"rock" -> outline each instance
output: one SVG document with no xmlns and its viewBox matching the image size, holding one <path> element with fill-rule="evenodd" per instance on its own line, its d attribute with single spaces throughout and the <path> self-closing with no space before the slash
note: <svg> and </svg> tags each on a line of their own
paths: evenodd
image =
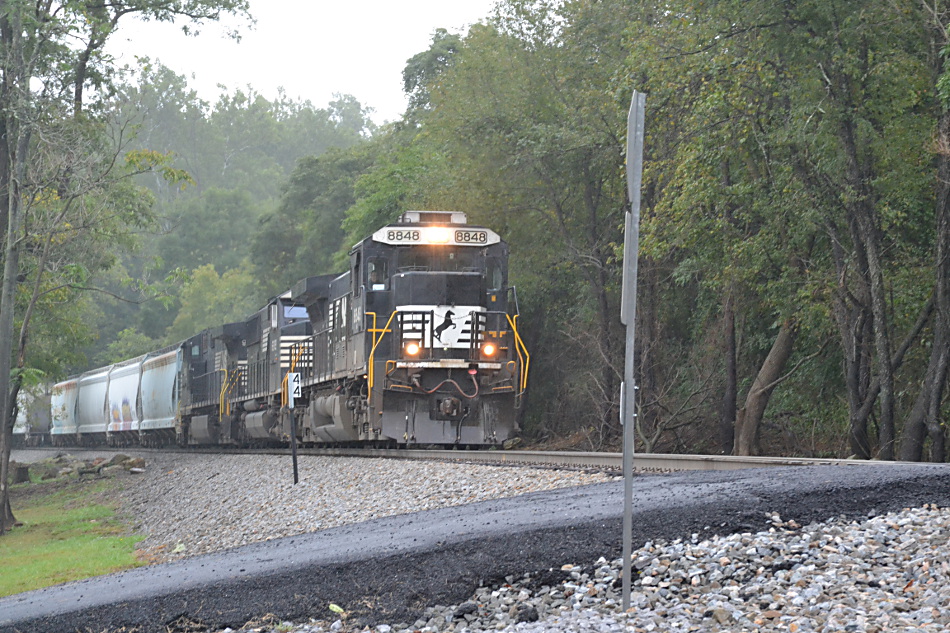
<svg viewBox="0 0 950 633">
<path fill-rule="evenodd" d="M 503 444 L 504 450 L 511 450 L 522 444 L 522 438 L 515 437 L 507 440 Z"/>
<path fill-rule="evenodd" d="M 122 464 L 125 469 L 130 471 L 133 468 L 144 469 L 146 465 L 145 459 L 140 457 L 135 458 L 130 458 L 125 460 Z"/>
<path fill-rule="evenodd" d="M 528 605 L 519 605 L 517 609 L 516 622 L 520 623 L 525 622 L 535 622 L 539 620 L 539 615 L 538 611 L 535 607 Z"/>
<path fill-rule="evenodd" d="M 48 460 L 31 465 L 31 471 L 34 477 L 38 477 L 42 481 L 46 481 L 54 479 L 59 476 L 59 466 L 55 462 Z"/>
<path fill-rule="evenodd" d="M 104 464 L 100 463 L 97 466 L 95 462 L 86 464 L 78 469 L 78 476 L 81 480 L 85 476 L 100 476 L 103 468 Z"/>
<path fill-rule="evenodd" d="M 475 614 L 478 608 L 474 602 L 465 602 L 456 608 L 453 614 L 453 619 L 459 619 L 471 614 Z"/>
<path fill-rule="evenodd" d="M 120 453 L 112 457 L 112 459 L 108 461 L 108 466 L 120 465 L 127 461 L 133 459 L 128 456 Z"/>
<path fill-rule="evenodd" d="M 732 622 L 733 618 L 730 612 L 725 609 L 721 608 L 715 608 L 712 613 L 712 617 L 720 624 L 724 625 L 728 624 Z"/>
</svg>

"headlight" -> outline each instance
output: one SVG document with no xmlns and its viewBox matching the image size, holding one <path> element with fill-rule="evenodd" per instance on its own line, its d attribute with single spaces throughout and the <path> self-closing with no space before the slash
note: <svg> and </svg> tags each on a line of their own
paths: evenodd
<svg viewBox="0 0 950 633">
<path fill-rule="evenodd" d="M 494 356 L 497 351 L 497 347 L 494 343 L 488 342 L 483 345 L 482 350 L 482 355 L 489 357 Z"/>
<path fill-rule="evenodd" d="M 423 229 L 426 240 L 426 242 L 434 244 L 448 244 L 451 240 L 451 232 L 449 228 L 445 227 L 427 227 Z"/>
<path fill-rule="evenodd" d="M 419 354 L 421 350 L 420 345 L 416 342 L 410 342 L 405 345 L 405 353 L 410 356 L 415 356 Z"/>
</svg>

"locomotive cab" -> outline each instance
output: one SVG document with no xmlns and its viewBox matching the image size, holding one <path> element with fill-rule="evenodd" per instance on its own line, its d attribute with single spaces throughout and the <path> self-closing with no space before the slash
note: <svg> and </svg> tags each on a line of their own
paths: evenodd
<svg viewBox="0 0 950 633">
<path fill-rule="evenodd" d="M 414 211 L 405 213 L 397 224 L 385 227 L 351 250 L 351 270 L 354 311 L 366 323 L 362 342 L 366 363 L 368 418 L 379 437 L 405 444 L 496 444 L 505 441 L 518 429 L 513 414 L 524 385 L 525 358 L 515 326 L 516 316 L 510 313 L 507 279 L 508 246 L 492 230 L 467 224 L 463 213 Z"/>
</svg>

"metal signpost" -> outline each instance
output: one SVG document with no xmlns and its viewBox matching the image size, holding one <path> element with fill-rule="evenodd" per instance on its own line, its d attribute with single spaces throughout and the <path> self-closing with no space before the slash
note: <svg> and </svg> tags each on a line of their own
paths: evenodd
<svg viewBox="0 0 950 633">
<path fill-rule="evenodd" d="M 300 373 L 292 372 L 287 373 L 287 405 L 290 417 L 290 429 L 294 482 L 295 486 L 299 481 L 296 435 L 296 425 L 294 411 L 295 398 L 299 398 L 301 394 Z"/>
<path fill-rule="evenodd" d="M 625 220 L 624 259 L 621 308 L 621 321 L 626 327 L 625 360 L 624 380 L 621 387 L 621 421 L 623 425 L 623 459 L 624 493 L 623 526 L 622 605 L 624 610 L 630 609 L 632 578 L 631 562 L 632 550 L 632 513 L 633 491 L 632 480 L 635 431 L 635 411 L 636 389 L 634 379 L 634 355 L 640 203 L 640 194 L 642 174 L 642 159 L 644 140 L 644 119 L 645 95 L 634 91 L 628 116 L 626 165 L 628 192 L 630 204 Z"/>
</svg>

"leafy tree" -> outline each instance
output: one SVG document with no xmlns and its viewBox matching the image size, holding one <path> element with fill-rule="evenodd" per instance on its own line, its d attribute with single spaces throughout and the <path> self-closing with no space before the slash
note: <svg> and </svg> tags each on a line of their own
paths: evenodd
<svg viewBox="0 0 950 633">
<path fill-rule="evenodd" d="M 281 291 L 304 277 L 332 272 L 338 268 L 334 256 L 340 250 L 344 240 L 343 221 L 345 213 L 355 202 L 354 184 L 372 161 L 368 146 L 362 145 L 347 149 L 333 149 L 318 157 L 307 157 L 300 160 L 285 187 L 277 209 L 263 217 L 253 239 L 250 258 L 254 266 L 255 274 L 272 294 Z"/>
<path fill-rule="evenodd" d="M 86 206 L 84 202 L 94 199 L 116 162 L 107 154 L 97 154 L 85 143 L 73 143 L 73 138 L 96 140 L 96 130 L 86 128 L 96 111 L 86 106 L 85 88 L 105 86 L 111 70 L 107 59 L 101 55 L 102 46 L 123 16 L 138 15 L 146 19 L 169 20 L 184 14 L 195 23 L 217 18 L 222 12 L 247 14 L 247 0 L 147 0 L 104 4 L 81 1 L 48 2 L 39 4 L 18 1 L 6 2 L 0 9 L 0 232 L 2 236 L 4 265 L 0 303 L 0 359 L 11 364 L 16 316 L 17 283 L 22 274 L 26 220 L 33 210 L 51 206 L 62 222 L 71 211 L 80 217 L 71 225 L 89 229 L 99 217 L 90 209 L 103 210 L 105 219 L 131 221 L 139 208 L 129 196 L 106 195 L 97 206 Z M 9 370 L 0 371 L 0 534 L 12 523 L 7 484 L 13 406 L 19 386 Z M 49 161 L 50 169 L 37 168 L 36 157 L 54 143 L 46 132 L 71 118 L 75 121 L 76 136 L 58 135 L 60 146 L 45 155 L 74 160 L 74 164 Z M 21 321 L 17 365 L 22 368 L 30 318 L 38 300 L 46 263 L 37 266 L 33 294 Z M 149 163 L 156 165 L 155 156 L 133 156 L 131 168 L 132 172 Z M 40 262 L 47 262 L 55 240 L 46 239 Z M 90 179 L 77 174 L 91 162 Z"/>
<path fill-rule="evenodd" d="M 777 41 L 782 47 L 784 61 L 798 79 L 791 113 L 806 124 L 786 128 L 791 160 L 803 185 L 822 211 L 837 281 L 834 312 L 844 354 L 850 416 L 852 452 L 866 458 L 872 453 L 868 435 L 869 418 L 876 404 L 878 429 L 877 448 L 880 457 L 892 460 L 896 452 L 897 372 L 902 362 L 895 339 L 901 325 L 912 341 L 914 330 L 892 318 L 895 286 L 887 287 L 895 269 L 918 266 L 921 256 L 929 247 L 915 230 L 933 210 L 930 204 L 932 175 L 920 150 L 930 133 L 932 112 L 927 97 L 927 72 L 916 26 L 891 5 L 832 3 L 817 5 L 805 2 L 793 4 L 783 18 Z M 912 283 L 902 289 L 913 295 L 920 292 Z"/>
<path fill-rule="evenodd" d="M 127 328 L 120 331 L 114 340 L 108 344 L 104 353 L 95 360 L 96 365 L 102 366 L 136 357 L 161 348 L 161 343 L 131 328 Z"/>
<path fill-rule="evenodd" d="M 239 267 L 246 255 L 253 233 L 251 229 L 258 220 L 260 213 L 250 194 L 243 190 L 230 190 L 209 189 L 199 197 L 183 200 L 175 211 L 175 216 L 167 219 L 166 233 L 158 241 L 158 251 L 164 260 L 184 269 L 191 270 L 206 264 L 212 264 L 219 273 Z"/>
<path fill-rule="evenodd" d="M 187 338 L 208 327 L 242 320 L 261 304 L 266 297 L 260 296 L 260 288 L 255 278 L 247 268 L 232 269 L 219 276 L 213 265 L 207 264 L 195 270 L 190 281 L 186 285 L 181 294 L 181 307 L 166 337 L 169 342 L 176 342 Z"/>
<path fill-rule="evenodd" d="M 419 109 L 427 109 L 430 105 L 430 86 L 437 85 L 438 77 L 452 62 L 454 56 L 463 45 L 459 35 L 449 33 L 446 29 L 440 28 L 435 31 L 429 48 L 415 55 L 407 61 L 403 74 L 404 90 L 409 96 L 409 112 Z"/>
<path fill-rule="evenodd" d="M 309 228 L 302 226 L 258 225 L 262 216 L 273 217 L 278 197 L 298 158 L 321 155 L 329 148 L 358 147 L 375 130 L 366 108 L 350 95 L 338 95 L 324 109 L 280 95 L 274 100 L 265 99 L 250 87 L 221 95 L 213 104 L 200 100 L 183 77 L 150 60 L 141 60 L 136 85 L 119 86 L 117 100 L 124 105 L 119 121 L 132 120 L 133 146 L 170 154 L 178 167 L 187 170 L 195 184 L 183 189 L 156 177 L 142 181 L 157 195 L 161 229 L 148 236 L 141 248 L 123 258 L 122 267 L 133 278 L 154 278 L 191 270 L 212 261 L 220 274 L 242 265 L 245 259 L 268 261 L 283 253 L 302 231 L 308 231 L 308 239 L 318 239 L 319 251 L 301 248 L 299 254 L 291 253 L 292 266 L 275 266 L 272 271 L 262 271 L 261 283 L 275 292 L 286 288 L 284 277 L 313 269 L 313 257 L 337 251 L 340 243 L 330 238 L 339 231 L 339 220 Z M 109 300 L 102 301 L 101 336 L 86 352 L 93 357 L 103 352 L 101 348 L 128 324 L 149 337 L 161 338 L 173 322 L 181 303 L 175 295 L 167 304 L 138 304 Z M 118 294 L 122 286 L 117 279 L 109 287 Z"/>
<path fill-rule="evenodd" d="M 414 205 L 465 209 L 473 219 L 499 228 L 513 244 L 513 273 L 525 310 L 543 334 L 531 343 L 543 378 L 530 395 L 551 406 L 538 417 L 573 419 L 558 430 L 584 428 L 610 439 L 618 371 L 616 307 L 619 231 L 624 203 L 620 136 L 631 78 L 649 93 L 647 155 L 643 200 L 644 226 L 638 361 L 642 400 L 639 432 L 643 443 L 704 446 L 703 423 L 714 416 L 723 451 L 757 452 L 760 431 L 784 410 L 849 419 L 852 454 L 893 456 L 902 394 L 925 377 L 931 394 L 947 381 L 937 354 L 926 375 L 905 358 L 922 359 L 934 301 L 927 300 L 935 250 L 941 252 L 934 234 L 933 185 L 939 158 L 925 152 L 938 118 L 932 95 L 943 64 L 931 54 L 942 46 L 936 14 L 871 3 L 738 3 L 727 0 L 676 5 L 509 0 L 499 5 L 497 15 L 454 42 L 441 35 L 406 67 L 407 86 L 416 100 L 405 122 L 389 130 L 373 165 L 357 182 L 357 198 L 345 221 L 351 240 Z M 924 428 L 939 454 L 940 424 L 919 421 L 905 427 L 909 445 L 921 444 Z M 938 420 L 940 397 L 919 399 L 917 420 Z M 823 389 L 842 394 L 849 411 L 813 394 Z M 876 446 L 869 426 L 877 422 Z"/>
<path fill-rule="evenodd" d="M 177 166 L 191 173 L 197 186 L 182 193 L 159 180 L 148 183 L 164 204 L 173 204 L 181 197 L 196 197 L 211 189 L 241 190 L 259 204 L 278 197 L 281 183 L 289 176 L 298 158 L 323 154 L 330 147 L 346 148 L 357 144 L 376 129 L 369 118 L 370 111 L 350 95 L 338 95 L 326 108 L 318 108 L 309 102 L 292 100 L 282 93 L 272 100 L 266 99 L 251 87 L 221 94 L 214 104 L 203 101 L 187 85 L 186 78 L 145 58 L 138 69 L 139 79 L 136 85 L 122 87 L 121 94 L 127 118 L 137 121 L 135 146 L 175 154 Z"/>
<path fill-rule="evenodd" d="M 646 8 L 629 31 L 635 49 L 630 59 L 631 75 L 646 79 L 653 115 L 647 185 L 660 194 L 645 220 L 645 252 L 664 261 L 694 301 L 694 327 L 709 328 L 720 309 L 727 374 L 721 427 L 727 427 L 736 408 L 734 393 L 744 381 L 748 390 L 737 424 L 736 451 L 754 452 L 758 428 L 773 388 L 791 384 L 797 368 L 843 362 L 846 372 L 838 381 L 849 402 L 852 453 L 867 457 L 873 452 L 867 428 L 876 404 L 880 455 L 893 456 L 897 373 L 926 320 L 926 290 L 916 275 L 897 282 L 899 271 L 921 270 L 931 234 L 911 228 L 928 225 L 931 172 L 921 151 L 929 133 L 925 54 L 933 45 L 920 46 L 919 28 L 889 5 L 796 2 L 783 4 L 722 2 L 684 4 L 671 13 L 661 4 Z M 834 327 L 837 331 L 841 349 L 824 354 Z M 683 344 L 696 348 L 698 330 L 687 331 Z M 761 334 L 769 329 L 776 332 L 769 346 Z M 809 408 L 808 396 L 794 402 L 801 408 Z M 739 380 L 744 367 L 756 380 Z M 892 340 L 899 332 L 904 339 L 899 347 Z M 887 38 L 879 31 L 887 23 Z M 918 318 L 914 306 L 924 307 Z"/>
<path fill-rule="evenodd" d="M 947 6 L 943 3 L 921 3 L 914 4 L 912 17 L 919 26 L 921 38 L 930 54 L 926 58 L 930 72 L 930 91 L 936 95 L 934 137 L 935 164 L 934 227 L 935 243 L 933 249 L 934 262 L 933 317 L 931 350 L 919 392 L 904 422 L 899 459 L 918 462 L 923 456 L 925 438 L 930 440 L 930 459 L 939 463 L 946 459 L 945 415 L 942 409 L 950 368 L 950 90 L 950 75 L 947 70 L 948 43 Z"/>
<path fill-rule="evenodd" d="M 355 243 L 380 227 L 398 218 L 404 210 L 436 205 L 441 182 L 440 156 L 418 138 L 412 128 L 404 128 L 395 131 L 388 137 L 376 141 L 370 149 L 373 153 L 371 164 L 362 171 L 353 182 L 354 203 L 347 209 L 343 225 L 346 235 L 341 252 L 341 256 Z"/>
</svg>

